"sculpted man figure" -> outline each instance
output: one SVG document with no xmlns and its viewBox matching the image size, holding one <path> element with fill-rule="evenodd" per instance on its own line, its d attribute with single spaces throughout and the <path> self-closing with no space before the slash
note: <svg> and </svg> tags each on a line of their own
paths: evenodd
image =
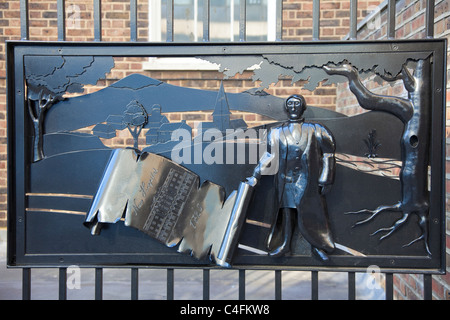
<svg viewBox="0 0 450 320">
<path fill-rule="evenodd" d="M 296 220 L 299 230 L 305 239 L 311 244 L 313 253 L 323 260 L 328 260 L 328 254 L 334 250 L 335 246 L 329 225 L 325 195 L 329 191 L 334 179 L 335 163 L 335 143 L 331 132 L 322 125 L 304 121 L 303 114 L 306 108 L 306 103 L 304 97 L 299 95 L 293 95 L 286 100 L 285 109 L 288 114 L 289 120 L 281 125 L 270 129 L 267 137 L 268 143 L 268 150 L 260 160 L 254 171 L 251 183 L 256 184 L 262 175 L 273 175 L 276 192 L 275 207 L 278 211 L 267 241 L 267 246 L 272 256 L 280 256 L 289 253 L 291 249 L 291 242 Z M 278 169 L 273 171 L 274 165 Z M 278 239 L 281 234 L 281 243 Z"/>
</svg>

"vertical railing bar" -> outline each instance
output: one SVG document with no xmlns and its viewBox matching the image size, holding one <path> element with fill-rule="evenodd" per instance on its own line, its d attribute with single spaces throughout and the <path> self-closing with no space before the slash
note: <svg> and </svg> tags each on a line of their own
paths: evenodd
<svg viewBox="0 0 450 320">
<path fill-rule="evenodd" d="M 432 275 L 430 274 L 424 274 L 424 284 L 423 282 L 424 288 L 424 300 L 432 300 Z"/>
<path fill-rule="evenodd" d="M 131 268 L 131 300 L 138 300 L 139 284 L 139 269 L 137 268 Z"/>
<path fill-rule="evenodd" d="M 93 9 L 94 17 L 94 40 L 97 41 L 101 41 L 102 39 L 102 20 L 101 15 L 102 17 L 101 8 L 101 0 L 94 0 L 94 11 Z"/>
<path fill-rule="evenodd" d="M 313 0 L 313 34 L 312 36 L 313 40 L 319 40 L 320 36 L 320 0 Z"/>
<path fill-rule="evenodd" d="M 245 300 L 246 288 L 245 289 L 246 284 L 245 275 L 246 270 L 244 269 L 240 269 L 239 272 L 239 300 Z"/>
<path fill-rule="evenodd" d="M 209 300 L 210 298 L 210 270 L 208 269 L 203 269 L 203 300 Z"/>
<path fill-rule="evenodd" d="M 167 300 L 174 300 L 174 269 L 172 268 L 168 268 L 167 271 Z"/>
<path fill-rule="evenodd" d="M 203 3 L 203 17 L 203 41 L 208 42 L 210 41 L 210 0 L 204 0 Z"/>
<path fill-rule="evenodd" d="M 58 41 L 65 41 L 66 37 L 65 32 L 65 1 L 63 0 L 57 0 L 57 25 Z"/>
<path fill-rule="evenodd" d="M 95 300 L 102 300 L 103 298 L 103 269 L 101 268 L 95 268 Z"/>
<path fill-rule="evenodd" d="M 22 299 L 25 300 L 30 300 L 31 298 L 31 268 L 23 268 L 22 273 Z"/>
<path fill-rule="evenodd" d="M 275 270 L 275 300 L 281 300 L 282 298 L 282 270 Z"/>
<path fill-rule="evenodd" d="M 28 4 L 28 0 L 20 0 L 20 24 L 21 36 L 21 40 L 28 40 L 29 38 L 29 21 Z"/>
<path fill-rule="evenodd" d="M 388 8 L 387 30 L 387 35 L 388 39 L 394 39 L 395 37 L 395 26 L 396 6 L 396 0 L 389 0 L 388 4 Z"/>
<path fill-rule="evenodd" d="M 59 300 L 66 300 L 67 298 L 67 268 L 65 267 L 60 267 L 59 270 Z"/>
<path fill-rule="evenodd" d="M 388 300 L 393 300 L 393 273 L 386 273 L 385 282 L 385 299 Z"/>
<path fill-rule="evenodd" d="M 318 293 L 318 271 L 311 271 L 311 300 L 318 300 L 319 296 Z"/>
<path fill-rule="evenodd" d="M 167 0 L 166 3 L 166 27 L 167 25 L 166 40 L 168 42 L 173 42 L 174 40 L 174 0 Z"/>
<path fill-rule="evenodd" d="M 283 1 L 281 0 L 277 0 L 276 5 L 276 41 L 281 41 L 282 39 L 282 31 L 283 23 L 282 25 L 283 19 Z"/>
<path fill-rule="evenodd" d="M 355 300 L 356 298 L 356 276 L 355 272 L 348 272 L 348 300 Z"/>
<path fill-rule="evenodd" d="M 426 3 L 426 37 L 429 38 L 433 38 L 434 36 L 434 16 L 435 0 L 427 0 Z"/>
<path fill-rule="evenodd" d="M 357 0 L 351 0 L 350 5 L 350 40 L 356 40 L 357 36 Z"/>
<path fill-rule="evenodd" d="M 246 0 L 240 0 L 240 9 L 239 28 L 239 40 L 244 42 L 245 40 L 246 42 Z"/>
<path fill-rule="evenodd" d="M 134 42 L 137 41 L 137 36 L 138 38 L 137 31 L 137 0 L 130 0 L 130 41 Z"/>
</svg>

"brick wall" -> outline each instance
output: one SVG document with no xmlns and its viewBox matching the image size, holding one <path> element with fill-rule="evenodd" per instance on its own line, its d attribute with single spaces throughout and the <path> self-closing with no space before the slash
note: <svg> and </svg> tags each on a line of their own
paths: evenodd
<svg viewBox="0 0 450 320">
<path fill-rule="evenodd" d="M 422 39 L 426 37 L 425 28 L 425 16 L 426 0 L 399 0 L 396 6 L 396 38 L 413 39 Z M 399 299 L 423 299 L 423 275 L 417 274 L 402 275 L 398 274 L 394 276 L 394 298 Z M 450 41 L 450 0 L 435 0 L 435 15 L 434 34 L 435 38 L 446 38 Z M 369 20 L 369 24 L 364 25 L 358 32 L 358 39 L 382 39 L 386 38 L 387 25 L 386 24 L 386 10 L 383 10 L 380 14 L 375 16 L 373 20 Z M 360 113 L 363 109 L 359 107 L 355 98 L 348 90 L 345 85 L 339 85 L 337 91 L 337 110 L 350 115 Z M 450 299 L 450 274 L 439 276 L 433 276 L 433 281 L 432 286 L 434 299 Z M 450 208 L 449 204 L 450 194 L 450 182 L 447 178 L 446 209 L 446 257 L 447 273 L 450 269 Z M 382 86 L 367 83 L 369 89 L 376 93 L 381 94 L 401 96 L 407 96 L 402 83 L 398 82 L 394 87 Z M 446 176 L 448 177 L 450 166 L 450 159 L 448 155 L 450 150 L 450 87 L 447 82 L 446 95 L 447 122 L 446 129 L 447 154 L 446 167 Z M 450 64 L 446 65 L 447 75 L 447 79 L 450 75 Z M 375 20 L 378 27 L 374 28 L 372 24 Z M 447 59 L 449 62 L 450 55 Z"/>
<path fill-rule="evenodd" d="M 313 1 L 283 0 L 283 40 L 312 40 L 312 17 Z M 320 3 L 320 40 L 341 40 L 350 32 L 350 0 L 339 0 L 335 1 L 323 0 Z M 365 18 L 368 14 L 382 2 L 378 0 L 358 0 L 357 18 L 359 22 Z"/>
</svg>

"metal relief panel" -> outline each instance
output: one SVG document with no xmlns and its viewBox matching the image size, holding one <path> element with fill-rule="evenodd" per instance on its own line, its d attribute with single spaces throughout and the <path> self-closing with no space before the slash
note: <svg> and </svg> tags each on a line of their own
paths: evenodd
<svg viewBox="0 0 450 320">
<path fill-rule="evenodd" d="M 426 270 L 434 273 L 444 270 L 444 244 L 443 165 L 445 40 L 381 42 L 241 44 L 222 45 L 144 44 L 135 45 L 8 43 L 8 123 L 9 187 L 8 204 L 9 264 L 21 266 L 48 264 L 113 265 L 136 264 L 159 265 L 203 265 L 235 267 L 355 269 L 375 265 L 387 270 Z M 84 94 L 84 86 L 96 83 L 114 68 L 115 58 L 128 56 L 165 58 L 194 57 L 217 64 L 223 82 L 218 90 L 188 88 L 169 84 L 142 73 L 132 74 L 94 93 Z M 342 83 L 339 88 L 355 98 L 361 112 L 353 116 L 309 105 L 302 95 L 275 96 L 268 93 L 281 77 L 291 79 L 293 88 L 302 88 L 321 94 L 317 86 Z M 199 121 L 193 129 L 186 121 L 170 122 L 167 114 L 193 111 L 210 112 L 210 120 Z M 255 88 L 243 92 L 238 86 L 229 92 L 227 82 L 247 69 Z M 121 132 L 128 132 L 133 142 L 126 148 L 111 148 L 108 142 Z M 264 116 L 265 124 L 256 125 L 232 116 L 232 110 Z M 395 85 L 403 89 L 401 96 L 380 88 Z"/>
</svg>

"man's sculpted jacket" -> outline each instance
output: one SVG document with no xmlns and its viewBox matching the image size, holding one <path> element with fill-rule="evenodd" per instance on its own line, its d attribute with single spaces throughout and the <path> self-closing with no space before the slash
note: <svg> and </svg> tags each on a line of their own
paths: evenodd
<svg viewBox="0 0 450 320">
<path fill-rule="evenodd" d="M 255 169 L 254 176 L 258 178 L 262 175 L 273 175 L 276 192 L 276 209 L 285 208 L 292 208 L 297 209 L 299 230 L 308 242 L 315 247 L 328 252 L 333 251 L 335 246 L 329 226 L 325 196 L 334 180 L 335 162 L 335 145 L 333 135 L 322 125 L 299 120 L 286 122 L 280 126 L 270 129 L 267 139 L 268 145 L 268 154 L 262 158 Z"/>
</svg>

